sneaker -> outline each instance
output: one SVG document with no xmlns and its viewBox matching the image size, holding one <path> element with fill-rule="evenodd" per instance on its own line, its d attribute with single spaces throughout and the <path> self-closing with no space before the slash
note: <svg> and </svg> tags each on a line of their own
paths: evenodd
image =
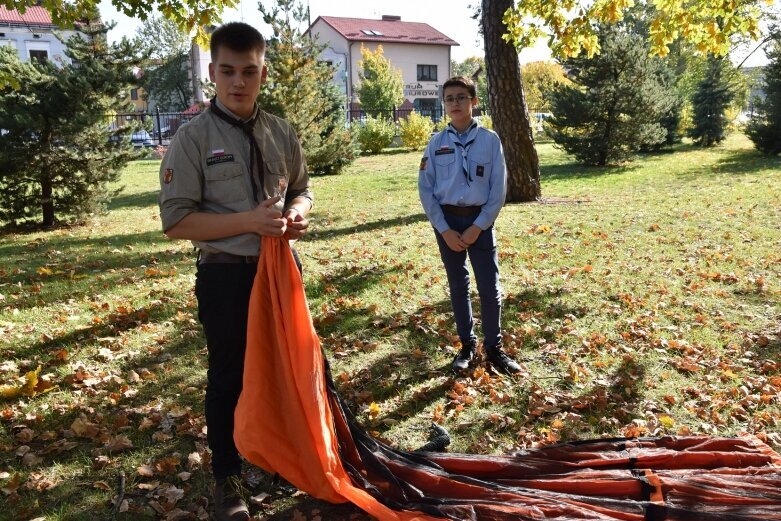
<svg viewBox="0 0 781 521">
<path fill-rule="evenodd" d="M 501 346 L 486 349 L 486 355 L 489 362 L 491 363 L 495 370 L 508 375 L 516 374 L 521 371 L 520 365 L 505 353 Z"/>
<path fill-rule="evenodd" d="M 214 493 L 214 518 L 218 521 L 245 521 L 250 519 L 249 511 L 246 503 L 243 497 L 247 494 L 243 487 L 239 476 L 228 476 L 228 477 L 217 481 Z"/>
<path fill-rule="evenodd" d="M 476 348 L 475 342 L 465 342 L 463 346 L 458 354 L 452 362 L 452 368 L 454 372 L 459 372 L 467 369 L 470 363 L 475 356 Z"/>
</svg>

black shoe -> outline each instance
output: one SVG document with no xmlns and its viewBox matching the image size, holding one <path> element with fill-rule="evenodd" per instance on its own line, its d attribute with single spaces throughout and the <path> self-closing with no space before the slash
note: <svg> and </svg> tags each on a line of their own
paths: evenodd
<svg viewBox="0 0 781 521">
<path fill-rule="evenodd" d="M 228 477 L 217 481 L 214 493 L 214 518 L 218 521 L 245 521 L 250 519 L 249 511 L 244 498 L 246 491 L 243 487 L 239 476 L 228 476 Z"/>
<path fill-rule="evenodd" d="M 486 349 L 486 356 L 489 362 L 491 363 L 495 370 L 508 375 L 516 374 L 521 371 L 520 365 L 505 353 L 501 346 Z"/>
<path fill-rule="evenodd" d="M 465 342 L 463 346 L 458 354 L 452 362 L 452 368 L 454 372 L 459 372 L 467 369 L 470 363 L 475 356 L 476 348 L 475 342 Z"/>
</svg>

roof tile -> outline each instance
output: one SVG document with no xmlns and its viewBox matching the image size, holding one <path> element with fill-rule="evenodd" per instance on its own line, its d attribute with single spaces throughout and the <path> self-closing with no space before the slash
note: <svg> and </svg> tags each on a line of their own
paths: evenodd
<svg viewBox="0 0 781 521">
<path fill-rule="evenodd" d="M 17 10 L 9 10 L 0 5 L 0 23 L 27 24 L 40 26 L 45 25 L 53 26 L 50 14 L 42 6 L 31 6 L 27 8 L 24 14 L 20 14 Z"/>
<path fill-rule="evenodd" d="M 347 18 L 328 16 L 319 16 L 315 23 L 321 19 L 349 41 L 403 42 L 457 46 L 457 42 L 425 23 L 399 21 L 401 20 L 384 20 L 353 18 Z M 370 30 L 370 34 L 365 33 Z"/>
</svg>

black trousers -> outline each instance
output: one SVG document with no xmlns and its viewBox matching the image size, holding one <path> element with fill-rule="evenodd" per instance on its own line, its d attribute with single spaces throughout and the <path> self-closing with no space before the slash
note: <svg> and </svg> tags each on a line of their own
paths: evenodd
<svg viewBox="0 0 781 521">
<path fill-rule="evenodd" d="M 241 460 L 233 439 L 234 413 L 242 388 L 249 301 L 257 267 L 254 263 L 200 263 L 197 267 L 195 291 L 199 306 L 198 317 L 202 325 L 207 342 L 208 356 L 207 387 L 205 401 L 205 410 L 207 429 L 207 440 L 212 453 L 212 468 L 215 479 L 241 474 Z M 297 266 L 301 269 L 299 258 L 293 249 Z"/>
</svg>

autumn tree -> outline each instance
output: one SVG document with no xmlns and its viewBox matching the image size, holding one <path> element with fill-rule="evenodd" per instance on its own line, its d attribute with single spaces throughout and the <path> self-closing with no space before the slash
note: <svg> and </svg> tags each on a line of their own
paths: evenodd
<svg viewBox="0 0 781 521">
<path fill-rule="evenodd" d="M 51 61 L 21 63 L 15 52 L 0 48 L 0 69 L 8 71 L 19 80 L 18 88 L 0 87 L 0 165 L 0 220 L 8 222 L 27 222 L 37 218 L 43 226 L 52 226 L 58 221 L 79 219 L 95 211 L 114 194 L 107 185 L 117 179 L 122 168 L 134 155 L 126 137 L 133 128 L 130 124 L 119 130 L 110 129 L 105 120 L 105 112 L 121 109 L 117 100 L 128 98 L 129 85 L 134 79 L 130 69 L 137 63 L 131 46 L 125 39 L 121 44 L 108 45 L 105 38 L 106 28 L 100 25 L 80 27 L 85 36 L 77 35 L 68 40 L 65 54 L 73 62 L 59 66 Z"/>
<path fill-rule="evenodd" d="M 358 62 L 360 85 L 356 90 L 362 108 L 368 110 L 382 110 L 389 111 L 403 102 L 403 81 L 401 72 L 393 67 L 389 60 L 384 56 L 382 45 L 378 45 L 375 51 L 362 46 L 361 51 L 362 59 Z"/>
<path fill-rule="evenodd" d="M 624 29 L 605 26 L 599 34 L 601 53 L 591 58 L 585 57 L 571 58 L 565 63 L 574 84 L 561 86 L 554 90 L 551 100 L 553 118 L 548 121 L 548 131 L 555 143 L 583 163 L 601 166 L 627 160 L 633 153 L 665 143 L 668 131 L 661 122 L 678 100 L 673 88 L 664 82 L 659 70 L 664 67 L 660 59 L 649 55 L 641 35 L 631 34 Z"/>
<path fill-rule="evenodd" d="M 268 80 L 263 86 L 257 101 L 264 110 L 288 120 L 296 131 L 301 142 L 309 169 L 316 173 L 337 173 L 352 161 L 354 156 L 351 136 L 345 126 L 344 98 L 332 81 L 335 68 L 318 59 L 323 47 L 300 30 L 307 17 L 306 10 L 299 0 L 277 0 L 270 9 L 258 4 L 265 23 L 271 26 L 272 32 L 266 53 L 266 62 L 268 69 Z"/>
<path fill-rule="evenodd" d="M 763 83 L 764 98 L 756 101 L 757 113 L 748 124 L 746 132 L 749 137 L 754 143 L 757 149 L 766 154 L 774 155 L 781 154 L 781 38 L 775 40 L 767 55 L 770 61 L 763 71 Z"/>
<path fill-rule="evenodd" d="M 190 105 L 193 95 L 189 69 L 189 53 L 191 45 L 191 38 L 180 30 L 174 22 L 159 15 L 153 15 L 145 20 L 136 33 L 133 43 L 143 61 L 142 62 L 143 75 L 139 81 L 145 92 L 145 99 L 165 111 L 182 111 Z"/>
<path fill-rule="evenodd" d="M 479 101 L 478 107 L 488 110 L 488 97 L 487 76 L 486 72 L 485 61 L 483 57 L 473 56 L 467 58 L 462 62 L 456 62 L 454 59 L 451 63 L 452 76 L 463 76 L 471 78 L 475 84 L 477 96 Z"/>
<path fill-rule="evenodd" d="M 705 74 L 698 84 L 697 88 L 692 97 L 693 115 L 693 125 L 689 132 L 694 141 L 703 146 L 713 146 L 724 140 L 729 122 L 726 113 L 736 96 L 739 89 L 735 72 L 728 58 L 714 56 L 710 56 Z"/>
<path fill-rule="evenodd" d="M 563 68 L 560 64 L 553 62 L 536 61 L 523 65 L 521 69 L 525 97 L 528 105 L 534 112 L 550 112 L 550 98 L 554 90 L 558 85 L 569 83 Z"/>
<path fill-rule="evenodd" d="M 489 98 L 489 111 L 492 117 L 494 130 L 498 133 L 503 145 L 507 169 L 508 190 L 506 200 L 510 202 L 536 201 L 541 196 L 539 162 L 534 143 L 533 132 L 522 85 L 517 49 L 503 37 L 507 30 L 502 18 L 505 12 L 513 6 L 513 0 L 482 0 L 480 19 L 484 40 Z"/>
</svg>

